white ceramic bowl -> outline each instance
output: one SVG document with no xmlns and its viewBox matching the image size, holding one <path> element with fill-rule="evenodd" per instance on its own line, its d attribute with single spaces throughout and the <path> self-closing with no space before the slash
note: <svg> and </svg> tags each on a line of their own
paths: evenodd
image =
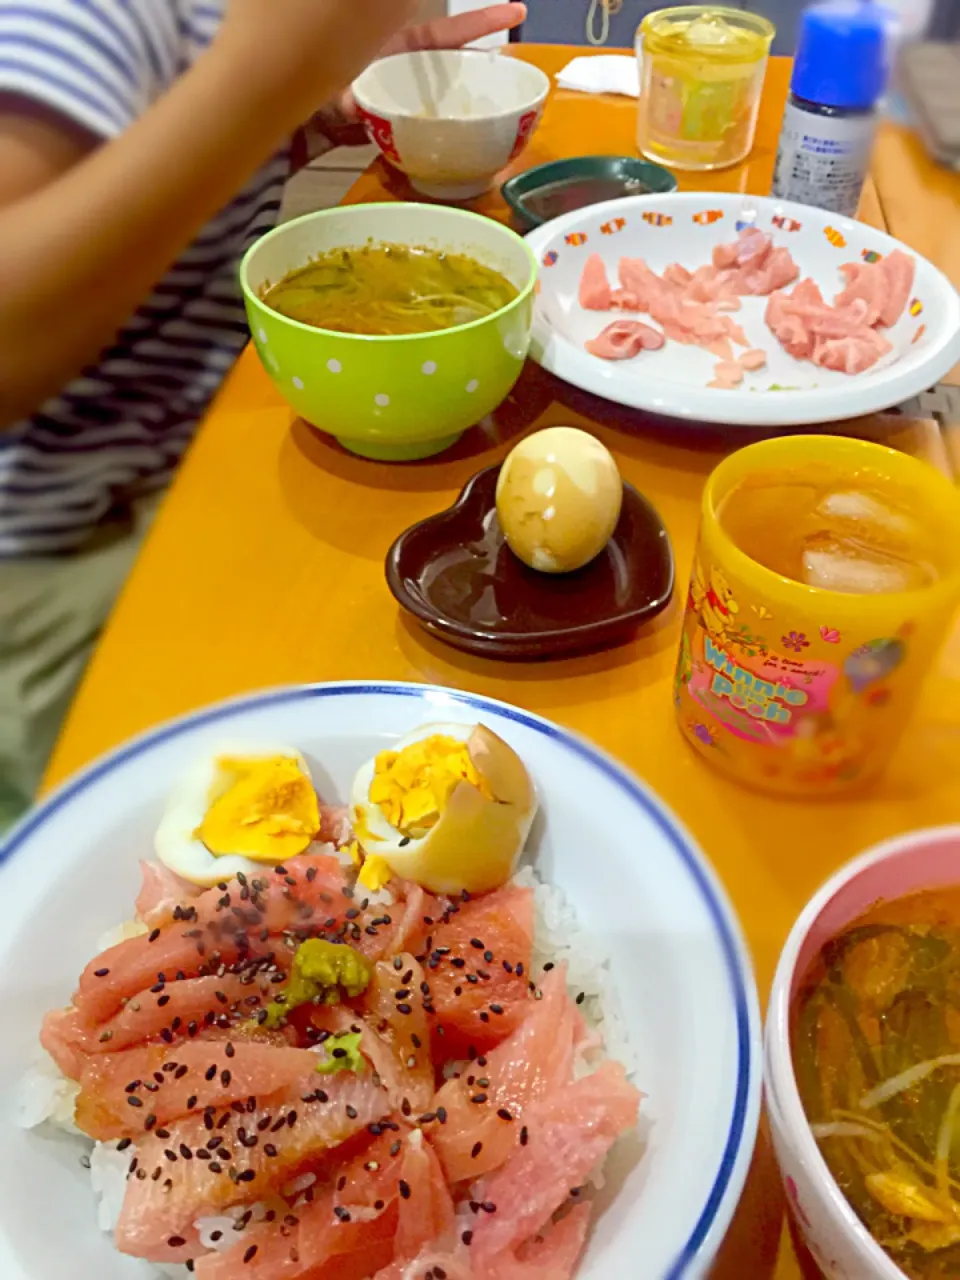
<svg viewBox="0 0 960 1280">
<path fill-rule="evenodd" d="M 491 52 L 463 50 L 398 54 L 372 63 L 352 87 L 369 136 L 390 163 L 407 174 L 415 190 L 435 198 L 459 200 L 476 196 L 490 188 L 497 173 L 522 151 L 539 121 L 551 82 L 541 70 L 523 61 Z"/>
<path fill-rule="evenodd" d="M 827 1280 L 904 1280 L 904 1274 L 872 1238 L 834 1181 L 806 1119 L 795 1080 L 789 1038 L 790 1008 L 804 975 L 822 946 L 877 902 L 901 897 L 915 891 L 960 884 L 960 825 L 917 831 L 882 843 L 844 867 L 818 891 L 801 913 L 781 954 L 771 994 L 765 1033 L 765 1093 L 775 1150 L 795 1222 Z"/>
<path fill-rule="evenodd" d="M 625 198 L 593 206 L 550 221 L 526 237 L 542 266 L 530 355 L 543 366 L 569 383 L 621 404 L 689 421 L 766 426 L 823 423 L 883 410 L 929 388 L 960 359 L 960 298 L 950 281 L 931 264 L 904 245 L 860 222 L 813 208 L 770 199 L 733 194 L 676 192 Z M 693 268 L 710 262 L 713 246 L 734 241 L 741 225 L 755 225 L 791 251 L 803 277 L 812 276 L 829 301 L 843 288 L 839 265 L 902 248 L 916 259 L 916 276 L 910 301 L 896 326 L 884 332 L 895 348 L 871 369 L 853 377 L 794 359 L 782 348 L 763 321 L 767 298 L 744 298 L 734 317 L 752 344 L 768 352 L 768 366 L 746 378 L 737 390 L 710 389 L 717 357 L 703 349 L 670 341 L 659 351 L 645 351 L 631 360 L 611 362 L 589 355 L 583 345 L 623 312 L 586 311 L 578 303 L 578 288 L 585 260 L 594 252 L 601 254 L 613 283 L 620 257 L 642 257 L 657 273 L 673 262 Z"/>
<path fill-rule="evenodd" d="M 77 1143 L 18 1130 L 15 1117 L 16 1082 L 35 1055 L 42 1011 L 67 1000 L 100 932 L 128 917 L 139 882 L 137 859 L 149 853 L 165 797 L 185 766 L 229 737 L 287 742 L 303 749 L 325 796 L 344 798 L 359 765 L 417 725 L 440 721 L 485 722 L 513 745 L 527 764 L 539 792 L 542 808 L 531 839 L 542 875 L 563 889 L 607 953 L 637 1060 L 636 1080 L 646 1094 L 639 1133 L 624 1140 L 612 1162 L 579 1280 L 670 1280 L 704 1275 L 729 1222 L 750 1161 L 758 1118 L 761 1064 L 759 1016 L 748 954 L 723 890 L 699 849 L 650 791 L 595 748 L 527 712 L 477 696 L 413 685 L 344 684 L 294 688 L 261 694 L 200 711 L 132 741 L 67 783 L 17 828 L 0 851 L 0 886 L 9 909 L 0 945 L 0 1151 L 0 1276 L 5 1280 L 133 1280 L 156 1276 L 150 1268 L 118 1254 L 97 1228 L 94 1204 Z"/>
</svg>

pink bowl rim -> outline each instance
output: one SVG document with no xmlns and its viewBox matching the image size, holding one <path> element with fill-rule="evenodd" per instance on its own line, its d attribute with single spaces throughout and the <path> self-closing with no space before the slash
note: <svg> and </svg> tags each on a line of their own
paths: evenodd
<svg viewBox="0 0 960 1280">
<path fill-rule="evenodd" d="M 809 932 L 831 902 L 845 887 L 886 861 L 911 851 L 920 854 L 930 846 L 952 839 L 960 845 L 960 824 L 949 824 L 936 827 L 917 829 L 876 844 L 846 864 L 818 889 L 799 915 L 782 949 L 771 990 L 765 1029 L 764 1077 L 768 1108 L 775 1113 L 774 1119 L 787 1133 L 799 1160 L 822 1179 L 821 1189 L 825 1210 L 852 1239 L 876 1280 L 905 1280 L 905 1274 L 867 1231 L 834 1180 L 810 1128 L 799 1095 L 790 1052 L 789 1021 L 790 997 L 798 960 Z"/>
</svg>

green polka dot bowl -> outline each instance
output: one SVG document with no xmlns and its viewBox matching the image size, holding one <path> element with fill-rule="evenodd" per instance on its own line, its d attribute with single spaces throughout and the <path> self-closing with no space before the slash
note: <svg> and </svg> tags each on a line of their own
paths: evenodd
<svg viewBox="0 0 960 1280">
<path fill-rule="evenodd" d="M 433 205 L 387 203 L 343 207 L 316 212 L 284 224 L 264 236 L 244 255 L 240 275 L 253 341 L 266 371 L 295 412 L 355 454 L 381 461 L 410 461 L 444 451 L 506 398 L 521 373 L 530 341 L 537 263 L 525 241 L 509 228 L 472 212 Z M 519 291 L 511 303 L 482 319 L 444 330 L 415 335 L 367 336 L 324 330 L 289 319 L 264 304 L 260 294 L 286 274 L 332 248 L 361 246 L 368 242 L 402 244 L 465 254 L 502 273 Z"/>
</svg>

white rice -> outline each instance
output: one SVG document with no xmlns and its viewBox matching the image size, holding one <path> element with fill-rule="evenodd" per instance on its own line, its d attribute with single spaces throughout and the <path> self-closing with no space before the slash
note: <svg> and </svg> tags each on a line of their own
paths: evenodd
<svg viewBox="0 0 960 1280">
<path fill-rule="evenodd" d="M 545 963 L 566 963 L 568 989 L 575 1000 L 582 993 L 581 1011 L 589 1025 L 601 1034 L 606 1054 L 622 1063 L 631 1077 L 637 1069 L 614 980 L 610 972 L 609 958 L 604 955 L 595 937 L 581 927 L 574 910 L 559 887 L 543 881 L 532 866 L 524 866 L 514 877 L 513 884 L 532 889 L 534 894 L 534 917 L 533 962 L 535 976 L 542 974 Z"/>
<path fill-rule="evenodd" d="M 49 1122 L 56 1128 L 74 1135 L 81 1133 L 74 1124 L 75 1105 L 81 1086 L 63 1075 L 59 1068 L 49 1056 L 45 1055 L 36 1060 L 20 1082 L 16 1100 L 18 1120 L 21 1127 L 29 1130 Z"/>
</svg>

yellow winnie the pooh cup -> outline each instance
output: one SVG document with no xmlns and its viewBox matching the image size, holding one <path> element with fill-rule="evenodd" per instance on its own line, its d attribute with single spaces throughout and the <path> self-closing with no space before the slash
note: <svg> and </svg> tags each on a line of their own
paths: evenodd
<svg viewBox="0 0 960 1280">
<path fill-rule="evenodd" d="M 870 780 L 883 769 L 912 710 L 960 599 L 960 495 L 948 479 L 929 465 L 898 451 L 860 440 L 812 435 L 767 440 L 744 448 L 724 460 L 709 477 L 703 494 L 700 532 L 685 612 L 674 694 L 681 731 L 698 752 L 735 779 L 766 790 L 795 795 L 824 795 Z M 849 522 L 850 511 L 882 519 L 871 531 L 892 539 L 891 573 L 915 571 L 909 589 L 884 590 L 869 561 L 833 559 L 835 547 L 857 547 L 857 525 Z M 727 530 L 746 526 L 734 516 L 746 493 L 760 519 L 755 554 L 769 561 L 774 544 L 789 546 L 794 521 L 798 577 L 784 576 L 744 553 Z M 831 544 L 832 532 L 808 534 L 817 522 L 832 523 L 820 511 L 840 512 L 841 539 Z M 861 570 L 874 574 L 869 590 L 850 590 Z M 811 580 L 844 583 L 843 591 L 807 583 Z M 803 536 L 798 514 L 807 502 Z M 827 538 L 828 553 L 805 549 L 822 546 Z"/>
</svg>

